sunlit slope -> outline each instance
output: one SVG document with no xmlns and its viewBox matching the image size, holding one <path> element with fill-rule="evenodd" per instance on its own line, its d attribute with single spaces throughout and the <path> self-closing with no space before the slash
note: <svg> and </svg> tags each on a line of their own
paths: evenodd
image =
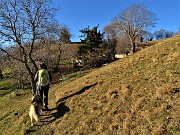
<svg viewBox="0 0 180 135">
<path fill-rule="evenodd" d="M 54 127 L 54 134 L 66 134 L 70 135 L 73 134 L 77 135 L 86 134 L 95 134 L 99 135 L 102 134 L 107 135 L 114 134 L 118 135 L 123 134 L 135 134 L 133 135 L 142 134 L 178 134 L 180 131 L 180 91 L 179 93 L 180 85 L 180 34 L 172 38 L 159 41 L 154 45 L 132 55 L 101 68 L 81 78 L 79 78 L 72 82 L 62 86 L 55 92 L 58 110 L 58 113 L 62 115 L 50 126 Z"/>
</svg>

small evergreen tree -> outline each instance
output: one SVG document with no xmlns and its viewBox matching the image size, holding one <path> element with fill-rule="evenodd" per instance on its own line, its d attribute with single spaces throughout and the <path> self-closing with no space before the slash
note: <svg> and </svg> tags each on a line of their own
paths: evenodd
<svg viewBox="0 0 180 135">
<path fill-rule="evenodd" d="M 85 43 L 85 44 L 79 47 L 78 54 L 79 58 L 83 59 L 86 65 L 93 57 L 96 57 L 101 54 L 100 53 L 103 47 L 103 41 L 104 33 L 102 33 L 99 31 L 98 30 L 98 26 L 96 26 L 91 29 L 88 27 L 82 30 L 79 31 L 82 33 L 83 33 L 83 35 L 79 37 L 84 38 L 83 40 Z"/>
<path fill-rule="evenodd" d="M 99 47 L 99 45 L 103 43 L 103 41 L 104 33 L 101 33 L 99 30 L 99 32 L 97 31 L 98 27 L 99 26 L 96 26 L 91 29 L 89 27 L 88 25 L 88 27 L 82 30 L 79 31 L 84 34 L 84 35 L 80 37 L 84 37 L 85 43 L 85 45 L 89 47 L 90 52 L 94 51 L 94 49 Z"/>
</svg>

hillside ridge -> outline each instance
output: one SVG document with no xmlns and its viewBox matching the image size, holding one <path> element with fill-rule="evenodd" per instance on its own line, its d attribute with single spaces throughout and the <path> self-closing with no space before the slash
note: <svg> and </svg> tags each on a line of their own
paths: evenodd
<svg viewBox="0 0 180 135">
<path fill-rule="evenodd" d="M 67 117 L 62 119 L 66 121 L 74 121 L 75 124 L 78 120 L 78 127 L 77 124 L 72 132 L 69 129 L 68 134 L 82 132 L 82 134 L 89 134 L 91 130 L 92 133 L 117 134 L 136 134 L 163 133 L 170 134 L 171 132 L 175 134 L 179 132 L 178 124 L 179 116 L 178 112 L 180 107 L 177 101 L 179 98 L 179 93 L 174 93 L 174 90 L 180 88 L 180 83 L 179 79 L 180 71 L 179 59 L 180 55 L 180 34 L 172 38 L 163 40 L 161 40 L 156 44 L 132 55 L 101 68 L 60 88 L 56 92 L 56 99 L 58 100 L 63 97 L 73 94 L 86 86 L 90 86 L 95 83 L 98 83 L 80 95 L 76 95 L 66 100 L 65 104 L 70 107 L 71 111 L 67 113 Z M 59 126 L 64 127 L 69 128 L 60 121 Z M 159 113 L 165 115 L 155 117 Z M 88 124 L 89 124 L 93 127 L 90 131 Z M 80 119 L 74 120 L 74 116 L 74 115 Z M 168 117 L 169 118 L 174 120 L 167 120 Z M 82 131 L 85 127 L 86 131 Z M 73 127 L 73 124 L 68 126 Z M 169 106 L 171 110 L 167 109 Z M 105 124 L 108 122 L 109 126 Z M 86 116 L 87 113 L 90 117 Z M 115 113 L 115 116 L 111 115 Z M 149 105 L 145 104 L 149 103 Z M 167 121 L 167 123 L 163 122 Z"/>
<path fill-rule="evenodd" d="M 180 106 L 179 102 L 180 96 L 179 89 L 180 91 L 180 58 L 180 35 L 175 36 L 175 37 L 163 40 L 156 41 L 156 44 L 136 53 L 111 63 L 106 66 L 96 69 L 89 73 L 72 81 L 67 80 L 61 84 L 56 84 L 52 85 L 49 95 L 49 111 L 44 111 L 40 119 L 42 119 L 34 127 L 30 127 L 30 120 L 28 114 L 31 95 L 27 93 L 24 95 L 17 96 L 12 94 L 8 102 L 1 106 L 2 110 L 0 120 L 1 118 L 0 125 L 1 127 L 0 134 L 10 134 L 17 135 L 22 134 L 35 135 L 39 134 L 58 135 L 97 135 L 101 134 L 106 135 L 124 135 L 129 134 L 133 135 L 142 134 L 162 135 L 160 134 L 175 135 L 180 132 L 179 124 L 180 118 Z"/>
</svg>

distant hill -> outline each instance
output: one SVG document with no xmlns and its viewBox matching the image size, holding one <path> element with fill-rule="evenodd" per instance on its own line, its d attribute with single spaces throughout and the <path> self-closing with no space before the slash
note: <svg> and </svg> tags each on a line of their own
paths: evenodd
<svg viewBox="0 0 180 135">
<path fill-rule="evenodd" d="M 127 57 L 121 59 L 101 68 L 95 70 L 88 74 L 73 81 L 68 80 L 60 84 L 54 84 L 50 90 L 50 97 L 49 101 L 50 111 L 46 112 L 43 112 L 43 116 L 41 116 L 41 122 L 37 123 L 37 126 L 29 127 L 30 123 L 30 120 L 28 116 L 28 109 L 31 96 L 29 95 L 19 96 L 17 103 L 17 98 L 11 98 L 11 103 L 13 100 L 16 107 L 10 106 L 10 101 L 6 103 L 7 108 L 1 112 L 0 125 L 1 127 L 0 132 L 3 134 L 35 134 L 62 135 L 140 135 L 142 134 L 147 135 L 151 134 L 156 135 L 177 135 L 180 131 L 179 123 L 180 121 L 180 54 L 180 35 L 175 36 L 175 37 L 154 42 L 155 44 Z M 0 104 L 0 107 L 5 106 Z"/>
</svg>

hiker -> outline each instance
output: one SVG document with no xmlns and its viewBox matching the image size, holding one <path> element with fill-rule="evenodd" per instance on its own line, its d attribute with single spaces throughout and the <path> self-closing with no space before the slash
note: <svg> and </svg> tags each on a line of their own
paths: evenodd
<svg viewBox="0 0 180 135">
<path fill-rule="evenodd" d="M 40 95 L 42 100 L 44 99 L 44 107 L 47 111 L 48 109 L 48 95 L 50 84 L 51 80 L 52 82 L 52 77 L 50 73 L 47 69 L 47 67 L 45 63 L 41 63 L 43 64 L 40 64 L 40 67 L 39 72 L 38 70 L 35 76 L 35 78 L 34 78 L 37 83 L 36 94 L 39 94 Z"/>
</svg>

